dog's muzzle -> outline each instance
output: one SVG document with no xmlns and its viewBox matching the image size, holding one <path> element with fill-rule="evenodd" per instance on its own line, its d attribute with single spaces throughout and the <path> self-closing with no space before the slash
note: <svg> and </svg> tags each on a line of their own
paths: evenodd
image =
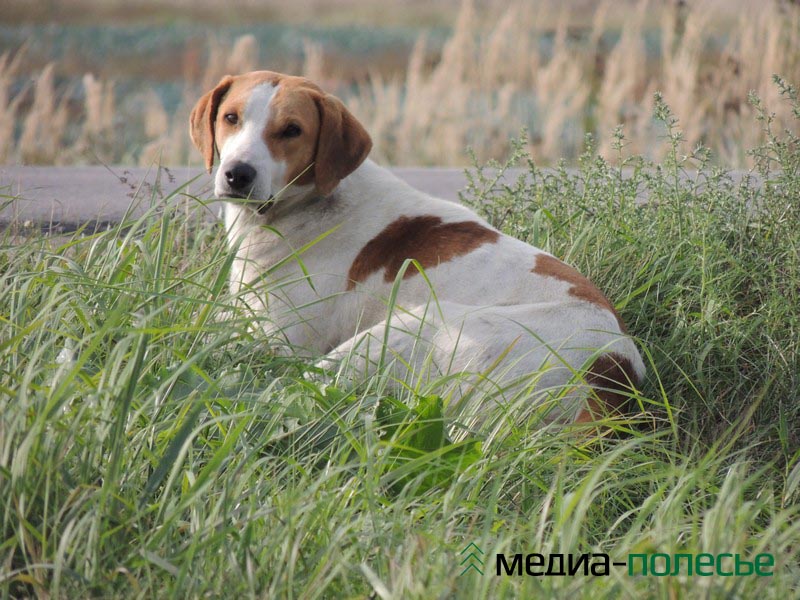
<svg viewBox="0 0 800 600">
<path fill-rule="evenodd" d="M 243 162 L 236 162 L 224 171 L 226 187 L 219 195 L 227 199 L 244 201 L 244 203 L 256 205 L 256 209 L 260 214 L 264 214 L 274 203 L 274 196 L 272 195 L 265 201 L 252 196 L 254 184 L 257 176 L 257 171 L 250 164 Z"/>
</svg>

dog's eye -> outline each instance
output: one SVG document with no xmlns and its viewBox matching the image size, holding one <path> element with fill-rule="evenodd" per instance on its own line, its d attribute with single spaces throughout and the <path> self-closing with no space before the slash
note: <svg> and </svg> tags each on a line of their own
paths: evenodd
<svg viewBox="0 0 800 600">
<path fill-rule="evenodd" d="M 286 138 L 292 138 L 297 137 L 301 135 L 302 131 L 298 125 L 294 124 L 289 124 L 283 131 L 281 134 L 281 137 Z"/>
<path fill-rule="evenodd" d="M 224 118 L 226 122 L 232 125 L 236 125 L 238 122 L 238 115 L 235 113 L 229 113 L 224 115 Z"/>
</svg>

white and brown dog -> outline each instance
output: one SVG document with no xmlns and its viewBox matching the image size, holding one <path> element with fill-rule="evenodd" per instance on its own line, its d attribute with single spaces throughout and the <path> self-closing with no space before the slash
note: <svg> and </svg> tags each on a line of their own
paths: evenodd
<svg viewBox="0 0 800 600">
<path fill-rule="evenodd" d="M 329 367 L 342 361 L 369 371 L 378 362 L 390 363 L 405 382 L 424 371 L 458 383 L 451 387 L 450 401 L 462 415 L 467 406 L 479 413 L 484 395 L 474 394 L 476 384 L 493 391 L 493 399 L 514 394 L 554 405 L 547 419 L 590 421 L 619 408 L 645 372 L 643 361 L 613 306 L 589 280 L 548 253 L 499 232 L 466 207 L 419 192 L 367 158 L 372 145 L 369 134 L 340 101 L 304 78 L 263 71 L 225 78 L 197 102 L 190 119 L 191 136 L 211 173 L 217 150 L 221 161 L 215 179 L 215 195 L 226 200 L 225 219 L 229 244 L 236 253 L 231 279 L 232 290 L 271 322 L 270 333 L 281 333 L 292 348 L 327 357 L 322 363 Z"/>
</svg>

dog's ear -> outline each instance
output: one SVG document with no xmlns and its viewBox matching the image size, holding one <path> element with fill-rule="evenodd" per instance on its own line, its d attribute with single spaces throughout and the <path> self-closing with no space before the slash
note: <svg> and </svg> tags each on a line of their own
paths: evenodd
<svg viewBox="0 0 800 600">
<path fill-rule="evenodd" d="M 190 117 L 190 135 L 193 142 L 203 155 L 206 169 L 210 173 L 213 167 L 215 150 L 215 123 L 220 102 L 222 98 L 227 92 L 233 81 L 233 77 L 225 76 L 216 87 L 201 97 L 193 108 Z"/>
<path fill-rule="evenodd" d="M 314 162 L 315 185 L 322 196 L 326 196 L 338 185 L 339 181 L 354 171 L 366 158 L 372 147 L 372 140 L 365 129 L 337 98 L 329 94 L 320 94 L 315 99 L 318 107 L 320 120 L 320 129 L 316 155 Z"/>
</svg>

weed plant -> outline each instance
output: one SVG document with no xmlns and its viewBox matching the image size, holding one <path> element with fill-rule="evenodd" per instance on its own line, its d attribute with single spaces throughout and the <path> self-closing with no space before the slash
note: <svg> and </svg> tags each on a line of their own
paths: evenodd
<svg viewBox="0 0 800 600">
<path fill-rule="evenodd" d="M 769 113 L 758 111 L 768 142 L 753 152 L 759 171 L 738 180 L 710 164 L 704 149 L 682 157 L 678 125 L 662 100 L 655 99 L 667 156 L 658 165 L 628 154 L 622 130 L 615 135 L 618 167 L 599 157 L 589 139 L 578 170 L 543 171 L 516 145 L 524 173 L 516 180 L 500 177 L 494 167 L 474 170 L 465 198 L 501 229 L 554 253 L 587 274 L 613 299 L 645 355 L 649 375 L 634 399 L 636 414 L 601 427 L 536 428 L 501 411 L 491 435 L 477 430 L 453 444 L 437 395 L 408 392 L 387 396 L 370 380 L 352 388 L 308 377 L 309 363 L 272 352 L 273 340 L 261 333 L 226 288 L 231 259 L 220 224 L 203 221 L 197 199 L 153 197 L 147 214 L 107 231 L 85 231 L 60 239 L 5 230 L 0 260 L 0 597 L 89 597 L 432 598 L 789 598 L 800 592 L 799 447 L 800 144 L 789 132 L 775 131 Z M 495 576 L 495 554 L 605 553 L 622 562 L 630 553 L 771 553 L 776 560 L 772 577 L 630 576 L 625 568 L 612 568 L 608 576 Z M 484 574 L 462 572 L 460 552 L 472 541 L 484 552 Z M 797 89 L 777 81 L 800 119 Z"/>
</svg>

